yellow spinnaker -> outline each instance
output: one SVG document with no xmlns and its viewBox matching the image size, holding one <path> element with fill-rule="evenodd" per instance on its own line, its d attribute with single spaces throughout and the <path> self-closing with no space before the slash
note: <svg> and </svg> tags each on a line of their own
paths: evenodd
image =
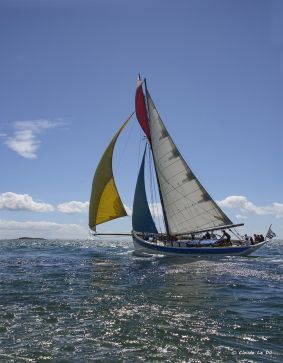
<svg viewBox="0 0 283 363">
<path fill-rule="evenodd" d="M 113 175 L 112 166 L 113 151 L 118 137 L 134 113 L 132 113 L 115 135 L 103 155 L 96 170 L 93 180 L 89 209 L 89 226 L 92 230 L 96 230 L 96 225 L 121 217 L 126 216 L 127 214 L 124 207 L 117 190 Z"/>
</svg>

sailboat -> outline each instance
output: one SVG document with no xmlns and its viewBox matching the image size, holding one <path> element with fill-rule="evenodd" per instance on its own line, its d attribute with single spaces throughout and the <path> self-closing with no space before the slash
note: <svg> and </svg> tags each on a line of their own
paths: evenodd
<svg viewBox="0 0 283 363">
<path fill-rule="evenodd" d="M 146 80 L 139 77 L 135 97 L 135 110 L 124 123 L 117 132 L 106 149 L 97 167 L 93 180 L 89 209 L 89 227 L 94 235 L 131 235 L 135 250 L 140 253 L 176 256 L 229 255 L 248 255 L 264 245 L 268 240 L 267 236 L 259 241 L 254 241 L 250 238 L 241 236 L 235 229 L 244 223 L 234 224 L 208 193 L 184 159 L 177 148 L 163 122 L 148 90 Z M 134 114 L 138 121 L 145 135 L 147 142 L 139 170 L 134 196 L 132 219 L 132 231 L 128 233 L 99 233 L 96 229 L 98 225 L 127 215 L 125 208 L 119 195 L 113 174 L 112 161 L 116 141 Z M 164 231 L 158 231 L 149 206 L 146 191 L 144 173 L 146 153 L 150 153 L 152 157 L 163 216 L 164 226 Z M 232 239 L 228 231 L 237 238 Z"/>
</svg>

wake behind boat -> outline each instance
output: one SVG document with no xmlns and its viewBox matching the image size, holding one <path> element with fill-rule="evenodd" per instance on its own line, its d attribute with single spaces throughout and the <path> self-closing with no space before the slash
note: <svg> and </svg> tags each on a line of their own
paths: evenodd
<svg viewBox="0 0 283 363">
<path fill-rule="evenodd" d="M 138 121 L 146 137 L 147 141 L 137 180 L 134 197 L 132 219 L 132 235 L 135 250 L 143 253 L 185 256 L 194 255 L 248 255 L 262 246 L 275 235 L 270 226 L 266 237 L 260 236 L 250 237 L 246 235 L 242 237 L 234 228 L 244 224 L 234 224 L 208 193 L 187 164 L 178 150 L 161 119 L 147 88 L 146 81 L 142 82 L 139 77 L 136 93 L 135 104 L 135 113 Z M 133 115 L 133 113 L 125 122 L 115 135 L 104 153 L 96 170 L 93 181 L 89 210 L 89 228 L 97 235 L 96 226 L 114 219 L 126 216 L 127 214 L 116 187 L 112 169 L 112 161 L 115 144 L 120 134 Z M 163 216 L 164 231 L 158 230 L 151 213 L 147 198 L 144 174 L 146 152 L 151 154 Z M 237 238 L 232 240 L 229 232 Z"/>
</svg>

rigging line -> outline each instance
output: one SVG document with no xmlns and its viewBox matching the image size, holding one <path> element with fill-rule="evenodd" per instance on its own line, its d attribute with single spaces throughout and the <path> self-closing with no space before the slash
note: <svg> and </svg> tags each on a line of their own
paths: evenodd
<svg viewBox="0 0 283 363">
<path fill-rule="evenodd" d="M 142 131 L 140 127 L 138 128 L 139 132 L 139 143 L 138 152 L 138 156 L 137 161 L 138 159 L 137 166 L 137 177 L 138 177 L 141 161 L 141 146 L 143 138 L 142 133 Z"/>
<path fill-rule="evenodd" d="M 153 148 L 151 148 L 152 154 L 152 160 L 153 160 L 156 177 L 157 187 L 158 187 L 159 195 L 160 202 L 162 207 L 163 217 L 165 228 L 166 233 L 169 234 L 169 230 L 170 230 L 166 211 L 164 205 L 163 196 L 161 190 L 160 184 L 159 177 L 156 171 L 156 165 L 155 156 L 153 150 Z M 146 78 L 145 81 L 145 90 L 146 98 L 145 96 L 146 102 L 147 114 L 148 118 L 150 131 L 152 122 L 154 122 L 154 116 L 151 121 L 151 114 L 149 104 L 151 100 L 150 94 L 149 93 L 147 89 Z"/>
<path fill-rule="evenodd" d="M 159 204 L 161 207 L 159 196 L 159 192 L 158 194 L 156 186 L 157 187 L 155 178 L 156 174 L 154 169 L 153 177 L 154 183 L 153 182 L 154 188 L 155 197 L 156 203 L 156 211 L 158 224 L 160 232 L 161 233 L 163 232 L 161 231 L 166 231 L 165 221 L 161 214 L 159 212 Z M 152 162 L 152 169 L 153 167 L 153 160 Z M 162 212 L 162 207 L 161 210 Z M 163 228 L 162 226 L 163 223 Z"/>
<path fill-rule="evenodd" d="M 121 153 L 117 159 L 118 159 L 117 166 L 113 168 L 115 171 L 116 174 L 120 168 L 123 157 L 125 153 L 125 151 L 129 143 L 135 123 L 133 121 L 132 124 L 128 132 L 129 135 L 128 136 L 126 139 L 126 142 L 125 142 L 122 150 Z M 129 118 L 129 119 L 133 116 L 135 112 L 133 112 Z"/>
<path fill-rule="evenodd" d="M 154 219 L 155 217 L 154 202 L 152 182 L 152 172 L 151 165 L 150 154 L 149 152 L 147 156 L 148 160 L 148 163 L 149 179 L 150 198 L 150 200 L 152 207 L 152 212 Z"/>
<path fill-rule="evenodd" d="M 232 229 L 229 229 L 229 230 L 232 234 L 238 238 L 241 237 L 239 235 L 235 233 Z"/>
<path fill-rule="evenodd" d="M 147 153 L 147 168 L 149 176 L 148 181 L 148 185 L 150 192 L 148 205 L 148 207 L 150 203 L 152 207 L 151 210 L 152 217 L 155 219 L 154 202 L 153 196 L 152 179 L 152 174 L 150 158 L 150 153 Z"/>
<path fill-rule="evenodd" d="M 159 230 L 160 232 L 162 231 L 161 224 L 161 218 L 158 211 L 158 202 L 157 195 L 155 177 L 154 179 L 153 164 L 152 155 L 150 151 L 148 159 L 149 159 L 150 170 L 151 186 L 153 186 L 153 191 L 152 208 L 155 215 L 155 220 L 157 221 Z"/>
<path fill-rule="evenodd" d="M 152 208 L 152 214 L 155 220 L 156 218 L 155 205 L 155 201 L 153 189 L 153 184 L 154 186 L 153 179 L 152 167 L 151 160 L 151 155 L 152 154 L 148 153 L 148 163 L 149 179 L 150 195 L 150 199 Z"/>
<path fill-rule="evenodd" d="M 243 236 L 241 235 L 234 229 L 234 233 L 230 228 L 229 231 L 234 234 L 237 238 L 242 239 L 243 239 Z"/>
</svg>

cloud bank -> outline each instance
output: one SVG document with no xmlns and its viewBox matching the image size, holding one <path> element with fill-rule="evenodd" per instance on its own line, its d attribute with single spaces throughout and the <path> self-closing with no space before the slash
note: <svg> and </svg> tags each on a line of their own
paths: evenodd
<svg viewBox="0 0 283 363">
<path fill-rule="evenodd" d="M 52 212 L 55 208 L 50 204 L 39 202 L 34 201 L 32 197 L 27 194 L 18 194 L 11 192 L 8 192 L 0 194 L 0 210 L 2 209 L 14 211 L 20 211 L 43 212 Z"/>
<path fill-rule="evenodd" d="M 283 203 L 281 203 L 275 202 L 268 206 L 257 206 L 247 199 L 247 197 L 243 196 L 229 196 L 224 199 L 220 201 L 217 202 L 221 208 L 222 207 L 238 209 L 243 213 L 250 213 L 259 215 L 263 215 L 274 214 L 276 218 L 283 218 Z"/>
<path fill-rule="evenodd" d="M 14 132 L 12 136 L 9 136 L 4 134 L 0 135 L 4 139 L 4 143 L 12 150 L 24 158 L 33 159 L 37 157 L 36 153 L 38 149 L 41 142 L 38 136 L 48 129 L 57 127 L 60 123 L 48 120 L 39 119 L 41 120 L 20 121 L 14 122 L 13 126 L 14 128 Z"/>
<path fill-rule="evenodd" d="M 35 201 L 29 194 L 19 194 L 11 192 L 7 192 L 0 194 L 0 210 L 22 211 L 39 212 L 52 212 L 56 210 L 61 213 L 65 214 L 88 213 L 89 202 L 73 201 L 58 204 L 56 208 L 52 205 L 41 201 Z M 248 214 L 265 215 L 273 215 L 277 218 L 283 218 L 283 203 L 278 202 L 274 202 L 270 205 L 264 206 L 256 206 L 253 202 L 249 201 L 247 197 L 243 196 L 229 196 L 224 199 L 217 202 L 220 207 L 234 209 L 238 209 L 237 218 L 247 218 Z M 150 210 L 155 218 L 162 216 L 162 209 L 160 203 L 149 204 Z M 128 215 L 132 216 L 132 209 L 124 204 L 125 209 Z"/>
<path fill-rule="evenodd" d="M 86 225 L 61 223 L 46 221 L 28 221 L 0 220 L 0 238 L 17 238 L 22 236 L 37 237 L 42 237 L 52 239 L 56 238 L 69 239 L 75 238 L 80 239 L 88 237 L 88 229 Z M 32 197 L 26 194 L 17 194 L 12 192 L 0 193 L 0 210 L 21 211 L 36 212 L 52 212 L 56 211 L 60 213 L 70 214 L 75 213 L 79 214 L 88 212 L 89 202 L 72 201 L 59 204 L 56 208 L 50 204 L 39 201 L 35 201 Z M 277 218 L 283 218 L 283 203 L 275 202 L 266 206 L 258 206 L 251 202 L 244 196 L 230 196 L 218 202 L 221 207 L 235 209 L 236 213 L 236 218 L 244 219 L 248 218 L 251 214 L 260 215 L 271 215 Z M 162 212 L 160 203 L 153 204 L 155 205 L 150 204 L 150 208 L 154 216 L 160 216 Z M 132 215 L 132 210 L 128 206 L 124 205 L 128 215 Z"/>
<path fill-rule="evenodd" d="M 84 213 L 88 212 L 89 204 L 89 202 L 71 201 L 69 202 L 62 203 L 57 206 L 57 210 L 62 213 L 72 214 L 75 213 Z"/>
<path fill-rule="evenodd" d="M 1 235 L 5 235 L 5 238 L 17 238 L 25 236 L 28 237 L 40 237 L 52 239 L 58 238 L 67 239 L 76 239 L 87 238 L 88 234 L 88 229 L 81 226 L 77 224 L 63 224 L 54 222 L 44 221 L 24 221 L 4 220 L 0 220 L 0 231 L 2 231 Z"/>
</svg>

